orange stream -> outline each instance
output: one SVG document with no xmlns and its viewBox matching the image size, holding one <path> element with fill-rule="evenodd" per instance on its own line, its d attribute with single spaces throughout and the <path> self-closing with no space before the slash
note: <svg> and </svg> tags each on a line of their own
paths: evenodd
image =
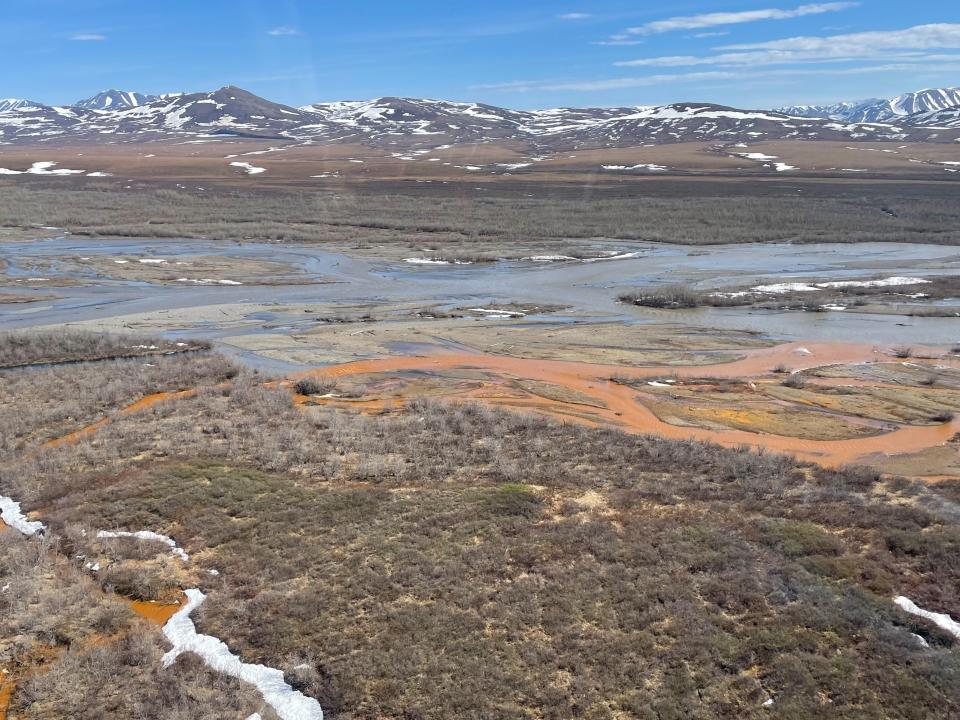
<svg viewBox="0 0 960 720">
<path fill-rule="evenodd" d="M 152 623 L 158 625 L 164 625 L 181 607 L 180 603 L 165 603 L 150 601 L 127 600 L 128 605 L 137 615 L 146 619 Z"/>
<path fill-rule="evenodd" d="M 137 615 L 146 619 L 152 623 L 161 626 L 167 622 L 181 607 L 179 603 L 165 603 L 146 601 L 127 600 L 128 605 Z M 9 674 L 0 674 L 0 720 L 7 720 L 7 711 L 16 687 L 16 680 Z M 104 641 L 94 639 L 93 644 Z"/>
<path fill-rule="evenodd" d="M 125 416 L 150 407 L 160 402 L 185 397 L 190 397 L 196 394 L 195 388 L 174 392 L 161 392 L 150 394 L 131 404 L 119 411 L 119 416 Z M 112 422 L 112 418 L 106 417 L 81 429 L 45 443 L 44 447 L 50 448 L 81 441 Z"/>
<path fill-rule="evenodd" d="M 13 680 L 7 680 L 5 676 L 1 676 L 0 679 L 0 720 L 6 720 L 7 716 L 7 709 L 9 705 L 14 687 L 14 683 Z"/>
<path fill-rule="evenodd" d="M 638 401 L 639 391 L 608 380 L 613 375 L 629 378 L 681 377 L 747 378 L 768 375 L 773 367 L 781 364 L 793 371 L 836 364 L 892 361 L 873 346 L 857 344 L 811 343 L 791 343 L 749 352 L 748 356 L 738 361 L 710 366 L 654 367 L 629 367 L 479 354 L 445 353 L 427 357 L 396 357 L 360 361 L 298 373 L 294 377 L 311 376 L 333 378 L 394 371 L 476 369 L 558 385 L 601 401 L 607 408 L 594 411 L 610 424 L 631 432 L 657 435 L 674 439 L 696 439 L 734 447 L 743 445 L 792 454 L 802 459 L 833 467 L 851 463 L 872 454 L 892 455 L 916 452 L 946 443 L 960 430 L 960 418 L 935 426 L 904 426 L 883 435 L 841 440 L 813 440 L 730 429 L 721 431 L 667 424 Z M 538 399 L 537 403 L 546 409 L 572 408 L 572 404 Z M 957 366 L 956 360 L 937 359 L 936 363 Z M 573 415 L 563 414 L 569 420 L 594 424 Z M 812 354 L 797 354 L 801 347 Z"/>
<path fill-rule="evenodd" d="M 527 359 L 499 355 L 443 352 L 428 356 L 404 356 L 365 360 L 295 373 L 290 378 L 313 377 L 333 378 L 404 371 L 483 370 L 496 375 L 542 381 L 586 395 L 606 406 L 588 410 L 603 423 L 634 433 L 653 434 L 668 438 L 708 441 L 731 447 L 744 446 L 774 450 L 831 467 L 853 463 L 871 455 L 895 455 L 913 453 L 944 444 L 960 431 L 960 418 L 935 426 L 903 426 L 886 434 L 843 440 L 814 440 L 732 429 L 718 430 L 666 424 L 639 401 L 643 395 L 636 390 L 609 380 L 613 375 L 636 380 L 655 377 L 751 379 L 770 375 L 773 367 L 780 366 L 792 371 L 838 364 L 896 362 L 873 345 L 846 343 L 791 343 L 744 352 L 743 359 L 721 364 L 700 366 L 657 366 L 631 367 L 555 360 Z M 528 399 L 484 396 L 483 391 L 465 395 L 484 402 L 529 407 L 578 423 L 593 425 L 599 424 L 578 412 L 584 405 L 542 398 Z M 399 397 L 368 400 L 330 399 L 329 404 L 366 411 L 396 408 L 405 401 Z M 193 396 L 195 390 L 151 394 L 119 411 L 121 417 L 149 407 L 161 401 Z M 45 445 L 54 447 L 86 438 L 113 420 L 107 417 Z M 941 366 L 960 367 L 960 359 L 939 357 L 934 361 Z M 303 404 L 308 398 L 296 397 L 296 403 Z M 911 363 L 922 364 L 922 359 L 914 358 Z"/>
</svg>

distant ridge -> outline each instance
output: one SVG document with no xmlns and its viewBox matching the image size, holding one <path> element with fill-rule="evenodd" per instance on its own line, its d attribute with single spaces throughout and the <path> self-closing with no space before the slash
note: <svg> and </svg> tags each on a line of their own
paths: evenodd
<svg viewBox="0 0 960 720">
<path fill-rule="evenodd" d="M 0 106 L 0 142 L 8 144 L 64 143 L 131 143 L 236 136 L 306 142 L 350 142 L 401 149 L 450 144 L 514 141 L 547 151 L 695 142 L 758 142 L 764 140 L 916 141 L 953 142 L 960 134 L 954 107 L 960 106 L 960 89 L 925 90 L 891 99 L 823 106 L 795 106 L 778 111 L 742 109 L 709 103 L 688 102 L 657 106 L 562 108 L 531 111 L 516 110 L 478 103 L 395 97 L 361 101 L 324 102 L 297 107 L 276 103 L 231 85 L 212 92 L 151 96 L 129 91 L 107 90 L 72 106 L 54 107 L 13 99 Z"/>
<path fill-rule="evenodd" d="M 95 110 L 121 110 L 140 106 L 156 100 L 159 96 L 147 95 L 136 92 L 115 90 L 111 89 L 99 93 L 90 98 L 76 102 L 72 107 Z"/>
<path fill-rule="evenodd" d="M 846 102 L 824 105 L 803 105 L 782 107 L 777 110 L 794 116 L 814 118 L 826 118 L 846 122 L 860 123 L 905 121 L 909 124 L 920 125 L 927 124 L 929 118 L 941 111 L 960 107 L 960 87 L 927 89 L 903 94 L 890 99 L 872 99 L 855 102 Z"/>
</svg>

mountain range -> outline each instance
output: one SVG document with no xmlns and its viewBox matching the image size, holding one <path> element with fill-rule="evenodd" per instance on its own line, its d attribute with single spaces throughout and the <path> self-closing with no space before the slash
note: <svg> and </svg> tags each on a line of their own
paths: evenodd
<svg viewBox="0 0 960 720">
<path fill-rule="evenodd" d="M 960 128 L 960 88 L 938 88 L 906 93 L 890 99 L 870 99 L 854 102 L 843 102 L 825 105 L 801 105 L 778 108 L 779 112 L 799 117 L 824 118 L 845 122 L 860 123 L 893 122 L 904 121 L 914 125 L 924 125 L 949 123 L 950 119 Z"/>
<path fill-rule="evenodd" d="M 953 142 L 960 138 L 960 88 L 925 90 L 890 99 L 822 105 L 801 105 L 769 110 L 747 110 L 707 103 L 677 103 L 668 105 L 601 108 L 564 108 L 528 111 L 503 108 L 479 103 L 393 97 L 364 101 L 327 102 L 295 107 L 274 102 L 231 85 L 212 92 L 155 96 L 127 91 L 108 90 L 69 106 L 49 106 L 21 99 L 0 100 L 0 144 L 130 143 L 230 136 L 306 142 L 351 142 L 403 148 L 426 145 L 511 141 L 552 150 L 619 147 L 699 141 L 754 142 L 764 140 L 805 140 Z"/>
</svg>

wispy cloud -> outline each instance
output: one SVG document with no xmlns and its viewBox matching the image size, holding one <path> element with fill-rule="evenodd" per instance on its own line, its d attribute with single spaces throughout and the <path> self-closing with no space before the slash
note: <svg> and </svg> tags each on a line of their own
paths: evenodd
<svg viewBox="0 0 960 720">
<path fill-rule="evenodd" d="M 699 38 L 703 38 L 724 36 L 729 35 L 729 31 L 713 31 L 711 32 L 705 32 L 695 33 L 692 37 Z"/>
<path fill-rule="evenodd" d="M 99 33 L 77 33 L 70 36 L 70 40 L 75 41 L 103 41 L 107 40 L 107 36 Z"/>
<path fill-rule="evenodd" d="M 932 69 L 938 72 L 957 72 L 960 68 L 960 56 L 941 56 L 935 59 L 930 58 L 915 62 L 911 61 L 860 66 L 840 69 L 794 68 L 756 70 L 752 68 L 659 74 L 636 77 L 626 77 L 580 80 L 514 81 L 474 86 L 470 89 L 514 92 L 555 91 L 578 92 L 597 92 L 663 85 L 701 83 L 723 81 L 758 81 L 763 79 L 870 74 L 900 72 L 918 72 Z M 953 64 L 943 64 L 951 60 Z"/>
<path fill-rule="evenodd" d="M 873 31 L 857 33 L 823 36 L 802 36 L 758 43 L 733 44 L 724 46 L 720 49 L 757 50 L 779 50 L 809 52 L 834 52 L 853 53 L 886 49 L 918 49 L 955 48 L 960 47 L 960 24 L 940 23 L 920 25 L 900 30 L 888 31 Z"/>
<path fill-rule="evenodd" d="M 690 30 L 769 20 L 783 20 L 844 10 L 857 6 L 859 2 L 828 2 L 802 5 L 792 9 L 771 8 L 733 12 L 717 12 L 686 16 L 677 16 L 657 21 L 653 21 L 640 26 L 628 28 L 625 32 L 631 35 L 648 35 L 683 30 Z"/>
<path fill-rule="evenodd" d="M 633 46 L 645 44 L 645 40 L 623 33 L 619 34 L 615 34 L 604 40 L 598 41 L 594 44 L 609 46 Z"/>
<path fill-rule="evenodd" d="M 593 16 L 590 13 L 580 12 L 570 12 L 557 16 L 562 20 L 567 20 L 572 21 L 589 19 Z"/>
<path fill-rule="evenodd" d="M 297 35 L 300 33 L 296 28 L 288 26 L 282 26 L 268 30 L 267 34 L 274 37 L 291 36 Z"/>
<path fill-rule="evenodd" d="M 895 59 L 919 60 L 930 59 L 929 50 L 960 49 L 960 24 L 935 24 L 918 26 L 894 31 L 880 31 L 824 36 L 803 36 L 758 43 L 725 45 L 718 49 L 732 51 L 706 56 L 679 55 L 644 58 L 615 62 L 614 65 L 622 67 L 679 67 L 704 65 L 753 66 L 807 63 L 840 62 L 850 60 L 878 59 L 884 61 Z"/>
</svg>

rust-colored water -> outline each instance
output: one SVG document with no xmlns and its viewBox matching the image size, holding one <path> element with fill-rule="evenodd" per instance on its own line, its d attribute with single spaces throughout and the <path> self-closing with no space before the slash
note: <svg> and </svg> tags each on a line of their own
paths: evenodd
<svg viewBox="0 0 960 720">
<path fill-rule="evenodd" d="M 148 408 L 161 402 L 186 397 L 190 397 L 196 394 L 195 388 L 174 392 L 161 392 L 148 395 L 120 410 L 118 415 L 122 417 Z M 111 422 L 112 418 L 107 417 L 93 423 L 81 429 L 47 442 L 43 446 L 50 448 L 78 442 L 92 435 Z"/>
<path fill-rule="evenodd" d="M 7 712 L 14 688 L 15 684 L 12 679 L 8 680 L 5 676 L 0 676 L 0 720 L 6 720 L 7 716 Z"/>
<path fill-rule="evenodd" d="M 523 359 L 497 355 L 446 353 L 423 357 L 396 357 L 360 361 L 298 373 L 294 377 L 310 376 L 335 378 L 366 374 L 419 370 L 481 369 L 498 375 L 535 380 L 563 387 L 599 401 L 605 407 L 591 410 L 591 414 L 601 421 L 632 432 L 653 434 L 674 439 L 696 439 L 734 447 L 743 445 L 793 454 L 799 458 L 834 467 L 855 462 L 869 455 L 892 455 L 916 452 L 946 443 L 960 430 L 960 418 L 944 424 L 929 426 L 904 426 L 886 434 L 843 440 L 815 440 L 730 429 L 718 430 L 672 425 L 661 420 L 638 400 L 642 397 L 636 390 L 608 379 L 613 376 L 637 379 L 665 376 L 735 378 L 747 380 L 770 374 L 772 368 L 781 364 L 790 370 L 808 369 L 827 365 L 893 361 L 874 346 L 859 344 L 818 343 L 792 343 L 748 352 L 743 359 L 719 365 L 687 367 L 628 367 L 538 359 Z M 596 424 L 593 420 L 571 413 L 572 404 L 538 397 L 535 402 L 523 404 L 573 421 Z M 937 359 L 937 364 L 957 367 L 955 359 Z M 475 399 L 496 404 L 496 400 L 476 395 Z"/>
<path fill-rule="evenodd" d="M 180 603 L 164 603 L 153 601 L 148 601 L 128 600 L 127 602 L 133 611 L 138 615 L 157 625 L 164 625 L 181 607 Z"/>
<path fill-rule="evenodd" d="M 128 604 L 137 615 L 157 625 L 163 625 L 181 608 L 180 603 L 163 603 L 159 602 L 127 600 Z M 0 720 L 7 720 L 7 713 L 16 685 L 15 679 L 10 674 L 0 674 Z M 91 645 L 109 641 L 116 638 L 109 637 L 107 638 L 95 638 L 91 640 Z"/>
</svg>

